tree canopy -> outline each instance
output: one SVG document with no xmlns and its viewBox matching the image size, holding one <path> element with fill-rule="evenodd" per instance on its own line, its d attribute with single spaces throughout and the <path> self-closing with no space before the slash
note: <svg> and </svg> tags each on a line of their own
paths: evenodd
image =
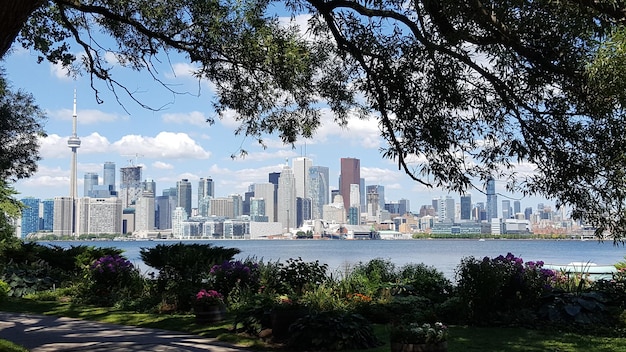
<svg viewBox="0 0 626 352">
<path fill-rule="evenodd" d="M 393 159 L 416 182 L 461 193 L 473 188 L 482 190 L 484 182 L 491 177 L 506 181 L 509 190 L 530 194 L 538 194 L 573 208 L 573 216 L 597 228 L 597 235 L 609 231 L 619 242 L 626 234 L 626 154 L 626 125 L 624 121 L 624 84 L 626 3 L 612 0 L 529 1 L 369 0 L 287 0 L 273 3 L 266 0 L 173 0 L 169 1 L 123 0 L 9 0 L 0 13 L 0 58 L 16 42 L 40 53 L 40 61 L 46 60 L 88 72 L 93 79 L 105 80 L 114 92 L 127 90 L 103 57 L 112 52 L 122 66 L 150 72 L 158 80 L 153 64 L 163 53 L 182 53 L 198 66 L 197 76 L 211 81 L 216 85 L 215 111 L 234 110 L 241 125 L 237 132 L 261 138 L 267 133 L 279 135 L 286 144 L 313 135 L 320 122 L 319 105 L 328 105 L 341 126 L 350 114 L 379 120 L 381 135 L 387 142 L 382 157 Z M 307 33 L 280 22 L 277 11 L 287 16 L 307 15 Z M 536 173 L 523 176 L 514 167 L 519 161 L 535 165 Z M 105 35 L 116 41 L 114 47 L 100 45 L 98 36 Z"/>
</svg>

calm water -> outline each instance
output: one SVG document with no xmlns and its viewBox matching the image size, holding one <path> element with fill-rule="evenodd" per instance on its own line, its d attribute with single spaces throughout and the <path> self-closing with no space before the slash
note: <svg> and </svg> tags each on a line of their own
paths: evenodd
<svg viewBox="0 0 626 352">
<path fill-rule="evenodd" d="M 423 263 L 436 267 L 452 280 L 456 267 L 464 257 L 473 256 L 479 258 L 486 256 L 493 257 L 510 252 L 526 261 L 542 260 L 547 264 L 566 264 L 572 262 L 591 262 L 599 265 L 614 264 L 625 259 L 626 251 L 625 246 L 613 246 L 612 242 L 599 243 L 593 240 L 586 241 L 564 240 L 488 240 L 484 241 L 472 240 L 379 240 L 375 241 L 363 240 L 359 241 L 339 240 L 219 240 L 215 241 L 200 241 L 192 243 L 210 243 L 217 246 L 238 248 L 242 251 L 236 258 L 254 257 L 268 261 L 283 260 L 300 257 L 306 261 L 318 260 L 329 265 L 331 271 L 341 270 L 351 265 L 377 258 L 387 259 L 399 266 L 410 263 Z M 64 247 L 81 244 L 102 247 L 114 247 L 124 250 L 125 256 L 145 271 L 150 269 L 141 262 L 139 253 L 141 248 L 151 248 L 159 244 L 176 243 L 176 241 L 58 241 L 46 242 Z"/>
</svg>

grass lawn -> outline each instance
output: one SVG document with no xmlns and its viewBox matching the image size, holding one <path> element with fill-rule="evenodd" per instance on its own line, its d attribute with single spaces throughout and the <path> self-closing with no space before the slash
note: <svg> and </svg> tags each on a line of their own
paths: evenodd
<svg viewBox="0 0 626 352">
<path fill-rule="evenodd" d="M 619 352 L 626 351 L 626 338 L 612 338 L 518 328 L 482 328 L 453 326 L 449 331 L 448 352 L 469 352 L 473 351 L 512 352 Z M 277 347 L 266 344 L 261 341 L 236 334 L 231 331 L 232 324 L 227 321 L 222 324 L 210 325 L 197 325 L 192 315 L 163 315 L 127 312 L 113 309 L 84 306 L 76 306 L 69 303 L 36 301 L 23 299 L 6 301 L 0 305 L 0 311 L 18 312 L 71 317 L 125 325 L 139 326 L 186 332 L 218 339 L 254 349 L 265 350 L 277 349 Z M 375 327 L 376 333 L 385 344 L 375 349 L 369 349 L 368 352 L 389 352 L 388 331 L 386 326 L 380 325 Z M 7 351 L 23 351 L 23 350 L 6 347 Z M 5 351 L 5 345 L 0 340 L 0 350 Z"/>
</svg>

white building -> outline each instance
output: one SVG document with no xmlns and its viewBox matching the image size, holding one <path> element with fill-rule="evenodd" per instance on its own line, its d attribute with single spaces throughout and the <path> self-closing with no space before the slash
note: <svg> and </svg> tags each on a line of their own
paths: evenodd
<svg viewBox="0 0 626 352">
<path fill-rule="evenodd" d="M 85 197 L 78 200 L 78 214 L 77 235 L 90 234 L 115 234 L 120 235 L 122 232 L 122 199 L 116 197 L 106 198 L 95 198 Z"/>
</svg>

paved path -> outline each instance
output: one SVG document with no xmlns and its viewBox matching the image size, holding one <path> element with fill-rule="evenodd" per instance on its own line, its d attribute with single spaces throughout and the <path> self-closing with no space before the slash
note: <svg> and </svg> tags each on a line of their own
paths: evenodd
<svg viewBox="0 0 626 352">
<path fill-rule="evenodd" d="M 162 330 L 126 326 L 61 317 L 33 315 L 0 312 L 0 338 L 8 340 L 23 346 L 33 352 L 64 351 L 94 351 L 98 352 L 111 351 L 119 352 L 124 351 L 130 351 L 197 352 L 201 351 L 224 352 L 239 352 L 248 350 L 227 345 L 214 339 L 181 333 Z"/>
</svg>

